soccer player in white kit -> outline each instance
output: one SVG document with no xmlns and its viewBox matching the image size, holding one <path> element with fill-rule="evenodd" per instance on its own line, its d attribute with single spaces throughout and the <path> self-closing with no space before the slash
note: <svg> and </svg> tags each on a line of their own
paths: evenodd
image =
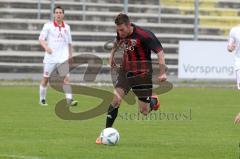
<svg viewBox="0 0 240 159">
<path fill-rule="evenodd" d="M 237 89 L 240 90 L 240 46 L 239 48 L 240 44 L 240 25 L 233 27 L 230 32 L 229 35 L 228 45 L 227 48 L 229 52 L 234 52 L 235 50 L 234 56 L 235 54 L 235 68 L 237 84 Z"/>
<path fill-rule="evenodd" d="M 51 73 L 56 69 L 61 76 L 62 73 L 65 77 L 64 80 L 63 89 L 66 95 L 65 94 L 68 105 L 75 106 L 78 104 L 78 101 L 73 100 L 71 87 L 69 84 L 69 66 L 72 62 L 72 39 L 71 35 L 70 26 L 68 25 L 63 21 L 64 17 L 64 9 L 60 6 L 58 6 L 54 8 L 54 21 L 49 22 L 45 24 L 44 25 L 39 37 L 39 42 L 42 47 L 45 51 L 45 54 L 43 62 L 44 64 L 43 77 L 41 81 L 39 90 L 40 98 L 40 105 L 45 106 L 47 106 L 46 98 L 47 86 Z"/>
</svg>

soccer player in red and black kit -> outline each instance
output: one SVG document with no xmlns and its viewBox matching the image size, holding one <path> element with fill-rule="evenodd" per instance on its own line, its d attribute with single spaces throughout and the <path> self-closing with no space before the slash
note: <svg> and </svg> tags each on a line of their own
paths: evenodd
<svg viewBox="0 0 240 159">
<path fill-rule="evenodd" d="M 112 127 L 113 123 L 117 116 L 119 107 L 122 99 L 131 89 L 138 98 L 139 109 L 142 114 L 147 115 L 150 111 L 159 109 L 160 104 L 156 95 L 152 95 L 152 74 L 151 51 L 156 53 L 158 57 L 158 61 L 160 66 L 160 70 L 159 81 L 164 81 L 167 79 L 165 71 L 165 63 L 163 49 L 161 44 L 154 34 L 150 31 L 144 29 L 131 23 L 128 16 L 125 14 L 120 13 L 115 19 L 116 28 L 117 34 L 116 40 L 113 48 L 111 51 L 109 62 L 112 68 L 118 67 L 114 59 L 114 56 L 118 48 L 119 47 L 123 47 L 124 51 L 123 56 L 123 61 L 119 69 L 117 80 L 115 85 L 114 96 L 107 113 L 106 127 Z M 101 144 L 101 140 L 99 136 L 96 141 L 97 144 Z"/>
</svg>

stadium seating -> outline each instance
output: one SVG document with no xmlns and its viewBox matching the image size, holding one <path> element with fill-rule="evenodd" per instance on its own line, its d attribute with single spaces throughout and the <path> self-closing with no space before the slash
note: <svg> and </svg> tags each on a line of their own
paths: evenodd
<svg viewBox="0 0 240 159">
<path fill-rule="evenodd" d="M 50 0 L 41 0 L 41 16 L 38 20 L 38 5 L 37 1 L 25 0 L 0 0 L 0 72 L 23 72 L 27 73 L 34 72 L 42 72 L 42 67 L 43 51 L 38 42 L 38 36 L 43 24 L 49 20 L 50 16 Z M 178 0 L 161 0 L 159 8 L 159 0 L 153 0 L 146 1 L 142 0 L 131 0 L 129 6 L 129 14 L 133 22 L 145 28 L 152 30 L 157 36 L 162 43 L 165 49 L 166 62 L 169 68 L 169 74 L 176 75 L 177 71 L 178 57 L 178 44 L 179 40 L 193 40 L 194 22 L 194 11 L 192 6 L 193 0 L 185 0 L 187 3 L 182 3 Z M 113 40 L 115 36 L 115 32 L 113 20 L 118 13 L 123 11 L 123 1 L 111 0 L 87 0 L 85 2 L 74 0 L 62 1 L 64 0 L 56 0 L 56 4 L 63 5 L 66 10 L 65 15 L 65 21 L 71 25 L 73 39 L 74 55 L 87 54 L 93 54 L 103 58 L 105 64 L 109 54 L 109 50 L 105 50 L 103 46 L 108 40 Z M 235 9 L 230 9 L 240 7 L 240 2 L 234 1 L 222 1 L 205 0 L 200 5 L 200 17 L 199 40 L 226 40 L 226 33 L 229 28 L 238 21 L 237 15 L 240 13 Z M 224 20 L 228 20 L 229 25 L 225 25 Z M 106 73 L 109 67 L 105 66 Z"/>
<path fill-rule="evenodd" d="M 221 34 L 225 36 L 227 36 L 231 27 L 239 23 L 240 19 L 238 16 L 240 13 L 239 9 L 240 5 L 240 1 L 236 0 L 199 0 L 199 20 L 200 26 L 210 28 L 216 28 L 217 25 L 219 29 L 220 29 L 222 33 Z M 182 15 L 193 15 L 194 13 L 194 0 L 186 0 L 180 1 L 185 3 L 181 3 L 177 0 L 161 0 L 162 4 L 167 6 L 169 7 L 178 8 L 181 12 Z"/>
</svg>

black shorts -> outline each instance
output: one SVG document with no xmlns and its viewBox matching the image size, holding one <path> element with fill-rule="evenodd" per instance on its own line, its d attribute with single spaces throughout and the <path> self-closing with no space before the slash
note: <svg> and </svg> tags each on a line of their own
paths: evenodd
<svg viewBox="0 0 240 159">
<path fill-rule="evenodd" d="M 151 73 L 145 73 L 145 72 L 137 74 L 138 75 L 133 75 L 133 73 L 127 73 L 124 71 L 120 71 L 117 78 L 116 85 L 115 83 L 115 88 L 120 88 L 124 90 L 125 94 L 129 94 L 128 93 L 131 89 L 138 98 L 140 100 L 146 103 L 150 103 L 150 101 L 152 94 L 152 88 L 153 86 L 152 81 L 152 77 Z"/>
</svg>

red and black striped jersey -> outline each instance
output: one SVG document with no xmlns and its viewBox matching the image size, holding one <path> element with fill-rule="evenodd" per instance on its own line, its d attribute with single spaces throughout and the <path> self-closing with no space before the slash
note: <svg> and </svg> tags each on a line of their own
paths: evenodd
<svg viewBox="0 0 240 159">
<path fill-rule="evenodd" d="M 154 34 L 150 31 L 142 28 L 133 24 L 131 24 L 133 27 L 133 33 L 127 37 L 123 39 L 120 38 L 118 34 L 117 35 L 116 40 L 118 45 L 122 48 L 123 48 L 123 56 L 122 67 L 125 71 L 130 72 L 131 72 L 135 75 L 143 73 L 152 71 L 152 64 L 151 53 L 152 51 L 156 53 L 160 52 L 163 48 L 160 42 Z"/>
</svg>

